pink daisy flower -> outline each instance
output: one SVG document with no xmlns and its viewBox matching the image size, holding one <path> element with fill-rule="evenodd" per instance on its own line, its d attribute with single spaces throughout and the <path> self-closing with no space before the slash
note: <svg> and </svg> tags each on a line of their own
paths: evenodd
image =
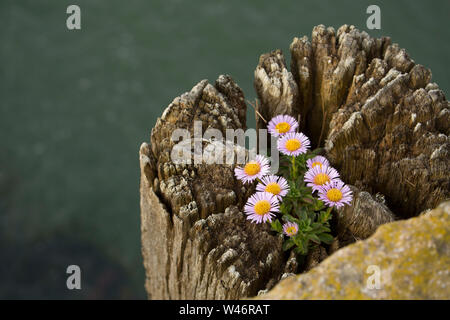
<svg viewBox="0 0 450 320">
<path fill-rule="evenodd" d="M 279 204 L 278 200 L 276 196 L 270 193 L 266 192 L 257 192 L 250 197 L 244 207 L 244 211 L 247 216 L 247 220 L 257 223 L 262 223 L 267 221 L 272 222 L 272 218 L 274 217 L 276 212 L 279 212 Z"/>
<path fill-rule="evenodd" d="M 321 167 L 326 166 L 330 166 L 329 162 L 325 157 L 321 156 L 317 156 L 311 159 L 308 159 L 306 163 L 309 169 L 310 169 L 316 166 L 320 166 Z"/>
<path fill-rule="evenodd" d="M 339 178 L 339 174 L 336 169 L 326 166 L 315 166 L 307 171 L 304 176 L 304 181 L 307 182 L 307 186 L 312 188 L 314 191 L 318 191 L 322 186 L 331 181 L 335 179 Z"/>
<path fill-rule="evenodd" d="M 287 133 L 294 132 L 298 127 L 298 123 L 293 117 L 286 115 L 278 115 L 271 119 L 268 125 L 268 130 L 271 135 L 277 137 L 283 135 Z"/>
<path fill-rule="evenodd" d="M 288 222 L 283 225 L 283 233 L 288 236 L 291 237 L 296 235 L 298 231 L 298 227 L 297 223 L 293 222 Z"/>
<path fill-rule="evenodd" d="M 245 183 L 249 183 L 258 178 L 259 179 L 268 174 L 270 170 L 269 161 L 267 158 L 261 155 L 257 155 L 255 160 L 250 161 L 243 167 L 236 167 L 234 171 L 235 171 L 235 176 L 243 182 Z"/>
<path fill-rule="evenodd" d="M 283 197 L 287 194 L 289 190 L 289 186 L 287 180 L 284 178 L 279 176 L 273 175 L 269 175 L 271 176 L 267 176 L 263 177 L 256 187 L 256 190 L 262 192 L 268 192 L 276 196 L 277 196 L 278 200 L 281 201 Z"/>
<path fill-rule="evenodd" d="M 279 138 L 277 146 L 279 151 L 286 155 L 291 156 L 296 156 L 306 153 L 310 146 L 310 142 L 308 138 L 302 133 L 298 133 L 294 132 L 295 133 L 288 133 Z"/>
<path fill-rule="evenodd" d="M 326 203 L 329 207 L 333 207 L 340 208 L 345 204 L 350 205 L 353 198 L 352 192 L 348 186 L 343 183 L 340 179 L 336 179 L 327 183 L 319 189 L 319 199 Z"/>
</svg>

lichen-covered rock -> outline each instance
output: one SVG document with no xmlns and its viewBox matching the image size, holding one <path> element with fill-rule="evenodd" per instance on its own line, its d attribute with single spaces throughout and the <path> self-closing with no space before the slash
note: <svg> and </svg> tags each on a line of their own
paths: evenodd
<svg viewBox="0 0 450 320">
<path fill-rule="evenodd" d="M 357 242 L 338 251 L 325 260 L 318 266 L 307 273 L 283 280 L 274 288 L 266 294 L 258 297 L 262 299 L 450 299 L 450 202 L 445 202 L 435 209 L 418 217 L 386 224 L 379 227 L 375 234 L 366 240 Z M 381 283 L 378 290 L 375 283 L 373 278 L 376 267 L 380 272 L 379 279 Z"/>
</svg>

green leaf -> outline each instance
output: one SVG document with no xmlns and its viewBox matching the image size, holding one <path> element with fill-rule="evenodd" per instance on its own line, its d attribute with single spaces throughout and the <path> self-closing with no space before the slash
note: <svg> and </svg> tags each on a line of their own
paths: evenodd
<svg viewBox="0 0 450 320">
<path fill-rule="evenodd" d="M 318 235 L 319 239 L 323 242 L 327 244 L 329 244 L 334 240 L 333 236 L 327 233 L 322 233 Z"/>
<path fill-rule="evenodd" d="M 290 239 L 286 240 L 283 244 L 282 249 L 283 247 L 283 251 L 286 251 L 290 249 L 294 244 L 294 242 Z"/>
<path fill-rule="evenodd" d="M 301 210 L 300 214 L 299 218 L 300 216 L 300 219 L 305 220 L 308 218 L 308 212 L 305 210 Z"/>
<path fill-rule="evenodd" d="M 282 226 L 279 220 L 278 219 L 274 220 L 271 224 L 272 230 L 273 230 L 280 233 L 282 232 Z"/>
<path fill-rule="evenodd" d="M 286 222 L 297 222 L 298 220 L 294 218 L 294 217 L 289 214 L 286 214 L 282 216 L 282 220 Z"/>
<path fill-rule="evenodd" d="M 319 211 L 324 209 L 325 207 L 323 201 L 319 200 L 317 200 L 315 206 L 315 211 Z"/>
<path fill-rule="evenodd" d="M 319 244 L 320 244 L 321 240 L 320 239 L 316 234 L 312 233 L 313 234 L 309 234 L 309 236 L 310 240 L 311 240 L 316 243 Z"/>
</svg>

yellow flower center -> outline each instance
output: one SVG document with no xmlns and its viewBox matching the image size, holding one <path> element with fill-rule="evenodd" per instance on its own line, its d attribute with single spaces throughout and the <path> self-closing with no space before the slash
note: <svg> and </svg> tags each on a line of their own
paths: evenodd
<svg viewBox="0 0 450 320">
<path fill-rule="evenodd" d="M 285 146 L 288 151 L 294 151 L 298 150 L 301 146 L 301 142 L 297 139 L 290 139 L 286 142 Z"/>
<path fill-rule="evenodd" d="M 292 235 L 296 234 L 296 228 L 293 226 L 289 227 L 286 229 L 287 234 Z"/>
<path fill-rule="evenodd" d="M 314 168 L 316 166 L 320 166 L 321 169 L 322 167 L 322 163 L 320 162 L 316 162 L 312 163 L 312 168 Z"/>
<path fill-rule="evenodd" d="M 265 191 L 271 193 L 275 195 L 277 195 L 279 194 L 281 190 L 280 186 L 276 183 L 273 182 L 266 185 Z"/>
<path fill-rule="evenodd" d="M 268 213 L 270 210 L 271 206 L 269 201 L 267 200 L 260 200 L 255 204 L 254 209 L 257 215 L 264 215 Z"/>
<path fill-rule="evenodd" d="M 275 127 L 279 134 L 280 133 L 285 133 L 289 131 L 291 127 L 289 123 L 285 122 L 281 122 L 277 124 L 276 127 Z"/>
<path fill-rule="evenodd" d="M 258 174 L 260 170 L 261 169 L 259 163 L 255 162 L 250 162 L 246 164 L 244 168 L 244 172 L 248 175 L 252 176 Z"/>
<path fill-rule="evenodd" d="M 330 181 L 330 179 L 328 175 L 324 173 L 318 173 L 314 178 L 314 184 L 319 185 L 324 185 L 326 183 Z"/>
<path fill-rule="evenodd" d="M 342 199 L 343 198 L 343 194 L 342 193 L 339 189 L 335 188 L 333 188 L 327 191 L 327 197 L 330 201 L 335 202 L 336 202 Z"/>
</svg>

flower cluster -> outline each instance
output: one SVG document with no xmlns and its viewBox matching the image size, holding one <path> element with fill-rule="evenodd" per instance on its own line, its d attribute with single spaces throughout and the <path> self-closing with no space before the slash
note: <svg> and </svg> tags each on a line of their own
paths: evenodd
<svg viewBox="0 0 450 320">
<path fill-rule="evenodd" d="M 271 135 L 278 138 L 277 147 L 282 154 L 282 161 L 288 165 L 281 166 L 281 175 L 269 175 L 270 169 L 268 158 L 258 154 L 255 159 L 249 162 L 243 167 L 236 167 L 234 175 L 244 183 L 251 183 L 257 180 L 256 192 L 248 200 L 244 208 L 248 220 L 257 223 L 271 222 L 272 229 L 287 236 L 284 246 L 285 251 L 294 246 L 297 253 L 306 254 L 310 246 L 322 243 L 330 243 L 332 239 L 329 222 L 332 208 L 340 208 L 346 204 L 350 206 L 352 199 L 352 193 L 349 187 L 342 182 L 338 171 L 332 167 L 327 159 L 310 150 L 310 141 L 306 135 L 295 130 L 300 126 L 295 119 L 287 115 L 280 115 L 273 118 L 268 125 L 268 130 Z M 277 217 L 280 212 L 283 226 Z"/>
<path fill-rule="evenodd" d="M 287 194 L 289 190 L 288 182 L 282 177 L 268 174 L 270 170 L 269 164 L 269 160 L 261 155 L 257 155 L 255 160 L 250 161 L 243 167 L 235 167 L 235 176 L 243 182 L 248 184 L 258 179 L 259 183 L 256 187 L 257 192 L 249 198 L 244 208 L 244 211 L 247 215 L 249 220 L 258 223 L 267 222 L 271 222 L 277 212 L 279 212 L 279 204 L 283 196 Z"/>
</svg>

